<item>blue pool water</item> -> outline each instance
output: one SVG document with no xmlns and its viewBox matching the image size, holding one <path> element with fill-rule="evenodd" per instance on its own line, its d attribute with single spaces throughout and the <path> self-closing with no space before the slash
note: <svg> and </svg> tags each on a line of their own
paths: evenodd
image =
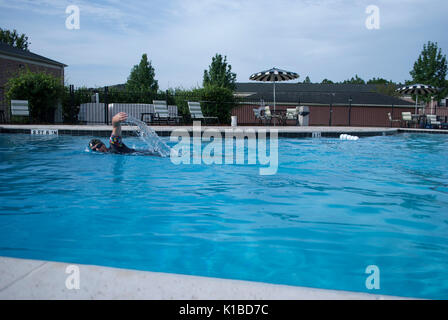
<svg viewBox="0 0 448 320">
<path fill-rule="evenodd" d="M 448 298 L 448 135 L 407 134 L 364 138 L 357 141 L 342 141 L 335 139 L 279 139 L 279 167 L 276 175 L 260 176 L 258 165 L 175 165 L 167 158 L 142 156 L 100 155 L 84 151 L 90 137 L 46 137 L 0 134 L 0 255 L 5 256 L 99 265 L 154 271 L 258 281 L 272 283 L 426 298 Z M 366 268 L 374 264 L 380 269 L 380 290 L 366 289 Z M 128 138 L 124 141 L 131 146 L 141 147 L 142 143 L 136 138 Z"/>
</svg>

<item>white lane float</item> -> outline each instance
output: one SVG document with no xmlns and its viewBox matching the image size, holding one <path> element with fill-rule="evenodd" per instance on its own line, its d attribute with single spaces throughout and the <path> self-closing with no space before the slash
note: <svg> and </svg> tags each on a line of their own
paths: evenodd
<svg viewBox="0 0 448 320">
<path fill-rule="evenodd" d="M 358 136 L 354 136 L 346 134 L 341 134 L 339 138 L 341 139 L 339 140 L 351 140 L 355 141 L 359 139 L 359 137 Z"/>
</svg>

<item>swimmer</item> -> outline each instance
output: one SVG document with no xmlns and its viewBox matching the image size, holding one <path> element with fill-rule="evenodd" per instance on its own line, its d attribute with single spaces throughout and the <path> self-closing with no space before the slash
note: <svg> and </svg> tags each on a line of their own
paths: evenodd
<svg viewBox="0 0 448 320">
<path fill-rule="evenodd" d="M 122 142 L 121 131 L 121 123 L 127 120 L 128 116 L 125 112 L 118 112 L 112 119 L 112 123 L 113 129 L 111 135 L 109 139 L 110 147 L 108 148 L 101 140 L 97 139 L 93 139 L 89 142 L 89 146 L 90 150 L 105 153 L 127 154 L 132 153 L 140 153 L 134 149 L 128 147 Z"/>
</svg>

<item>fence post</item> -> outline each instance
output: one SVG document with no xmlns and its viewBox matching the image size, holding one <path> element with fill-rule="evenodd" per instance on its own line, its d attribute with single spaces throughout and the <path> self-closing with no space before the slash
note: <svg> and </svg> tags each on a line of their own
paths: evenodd
<svg viewBox="0 0 448 320">
<path fill-rule="evenodd" d="M 351 107 L 352 102 L 352 98 L 350 95 L 349 100 L 349 119 L 348 123 L 350 123 L 347 125 L 351 126 L 351 111 L 352 105 Z"/>
<path fill-rule="evenodd" d="M 75 108 L 74 104 L 74 85 L 70 85 L 69 87 L 70 99 L 70 109 L 69 115 L 71 119 L 68 121 L 73 122 L 71 121 L 75 122 L 75 116 L 74 112 Z"/>
<path fill-rule="evenodd" d="M 104 96 L 105 111 L 105 124 L 107 125 L 109 124 L 108 119 L 108 86 L 106 86 L 105 85 L 104 90 L 105 98 Z"/>
<path fill-rule="evenodd" d="M 333 95 L 335 94 L 330 94 L 330 103 L 329 118 L 329 126 L 332 126 L 332 121 L 333 105 Z"/>
<path fill-rule="evenodd" d="M 391 115 L 391 116 L 390 126 L 391 128 L 393 123 L 392 120 L 394 116 L 394 104 L 392 104 Z"/>
</svg>

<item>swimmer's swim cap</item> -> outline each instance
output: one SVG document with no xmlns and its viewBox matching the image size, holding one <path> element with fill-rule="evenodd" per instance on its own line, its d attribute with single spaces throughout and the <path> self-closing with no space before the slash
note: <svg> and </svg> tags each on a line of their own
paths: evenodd
<svg viewBox="0 0 448 320">
<path fill-rule="evenodd" d="M 97 139 L 93 139 L 89 142 L 89 146 L 91 150 L 95 145 L 101 144 L 100 145 L 99 147 L 101 147 L 102 143 L 103 144 L 101 140 Z"/>
</svg>

